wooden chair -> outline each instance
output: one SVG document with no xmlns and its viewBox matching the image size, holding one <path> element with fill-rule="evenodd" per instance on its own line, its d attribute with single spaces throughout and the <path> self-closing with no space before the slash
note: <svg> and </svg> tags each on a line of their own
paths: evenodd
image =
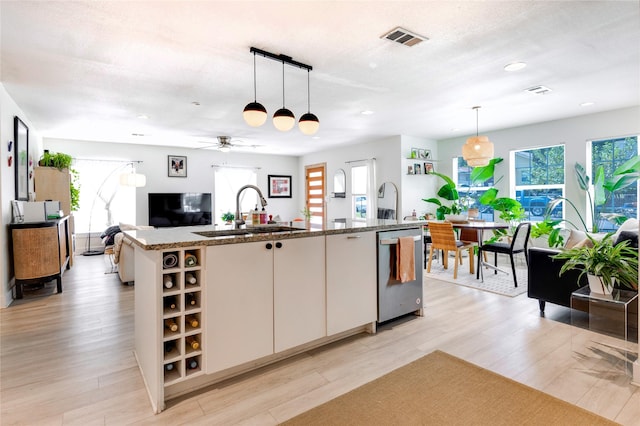
<svg viewBox="0 0 640 426">
<path fill-rule="evenodd" d="M 443 250 L 443 265 L 446 270 L 448 266 L 448 251 L 454 251 L 455 255 L 454 270 L 453 278 L 457 279 L 458 264 L 462 262 L 461 254 L 463 250 L 469 250 L 469 266 L 470 274 L 474 274 L 474 243 L 467 243 L 457 240 L 451 222 L 429 222 L 429 229 L 432 240 L 429 249 L 429 258 L 426 272 L 430 272 L 433 255 L 433 250 Z"/>
<path fill-rule="evenodd" d="M 476 229 L 470 228 L 460 228 L 459 240 L 468 243 L 475 243 L 481 245 L 482 241 L 479 241 L 478 232 Z M 474 219 L 473 222 L 485 222 L 485 219 Z M 487 254 L 483 252 L 484 261 L 487 262 Z"/>
</svg>

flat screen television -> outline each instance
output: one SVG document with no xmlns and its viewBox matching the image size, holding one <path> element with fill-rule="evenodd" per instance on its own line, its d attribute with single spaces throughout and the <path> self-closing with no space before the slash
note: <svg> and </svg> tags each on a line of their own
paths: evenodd
<svg viewBox="0 0 640 426">
<path fill-rule="evenodd" d="M 208 225 L 212 224 L 212 210 L 211 193 L 148 193 L 148 205 L 149 225 L 156 227 L 173 227 L 203 225 Z"/>
</svg>

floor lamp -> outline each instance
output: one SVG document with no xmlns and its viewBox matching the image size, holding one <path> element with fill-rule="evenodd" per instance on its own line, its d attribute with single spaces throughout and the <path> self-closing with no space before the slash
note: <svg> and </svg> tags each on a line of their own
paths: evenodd
<svg viewBox="0 0 640 426">
<path fill-rule="evenodd" d="M 119 186 L 142 187 L 146 185 L 146 176 L 135 172 L 135 163 L 140 163 L 143 161 L 131 161 L 121 165 L 110 172 L 102 182 L 99 187 L 93 200 L 90 212 L 89 225 L 89 229 L 87 241 L 87 249 L 81 254 L 84 256 L 91 256 L 104 254 L 104 249 L 91 249 L 91 227 L 94 208 L 98 198 L 102 199 L 105 203 L 105 208 L 107 211 L 107 220 L 110 225 L 112 222 L 110 205 L 117 193 L 117 187 L 111 194 L 108 199 L 103 198 L 103 191 L 107 182 L 118 172 L 125 170 L 127 167 L 131 166 L 130 172 L 121 173 L 119 179 Z"/>
</svg>

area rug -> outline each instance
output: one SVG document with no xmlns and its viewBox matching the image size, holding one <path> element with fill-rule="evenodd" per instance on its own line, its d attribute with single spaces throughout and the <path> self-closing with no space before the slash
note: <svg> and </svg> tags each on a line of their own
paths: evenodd
<svg viewBox="0 0 640 426">
<path fill-rule="evenodd" d="M 500 258 L 498 264 L 501 269 L 508 271 L 508 275 L 499 271 L 496 275 L 493 270 L 488 268 L 484 268 L 484 281 L 477 279 L 475 274 L 469 274 L 468 260 L 465 257 L 464 264 L 458 267 L 458 275 L 457 279 L 453 279 L 453 259 L 449 259 L 449 265 L 448 269 L 444 269 L 441 263 L 433 261 L 430 274 L 424 270 L 424 279 L 436 279 L 459 285 L 465 286 L 510 297 L 514 297 L 527 292 L 528 277 L 527 269 L 523 261 L 517 260 L 516 267 L 516 273 L 518 284 L 515 288 L 510 264 L 508 258 L 506 260 L 507 264 L 505 265 Z"/>
<path fill-rule="evenodd" d="M 581 408 L 440 351 L 436 351 L 413 362 L 287 421 L 283 425 L 464 425 L 613 425 L 617 424 Z"/>
</svg>

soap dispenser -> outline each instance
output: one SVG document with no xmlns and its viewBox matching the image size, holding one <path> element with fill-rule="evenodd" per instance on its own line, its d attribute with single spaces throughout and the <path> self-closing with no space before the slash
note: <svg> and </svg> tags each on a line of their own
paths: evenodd
<svg viewBox="0 0 640 426">
<path fill-rule="evenodd" d="M 264 206 L 263 206 L 259 216 L 259 220 L 260 224 L 267 224 L 267 213 Z"/>
<path fill-rule="evenodd" d="M 258 211 L 257 204 L 255 205 L 255 209 L 251 211 L 251 215 L 252 219 L 251 221 L 252 225 L 259 225 L 260 223 L 260 212 Z"/>
</svg>

